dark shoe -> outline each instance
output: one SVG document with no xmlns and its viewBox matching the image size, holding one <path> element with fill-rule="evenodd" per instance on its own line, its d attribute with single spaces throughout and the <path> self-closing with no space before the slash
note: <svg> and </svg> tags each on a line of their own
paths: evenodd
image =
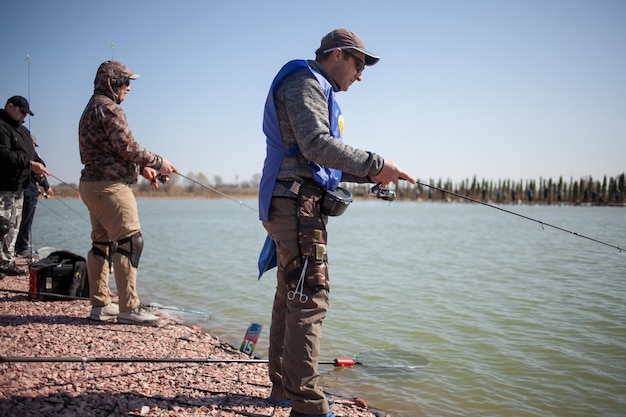
<svg viewBox="0 0 626 417">
<path fill-rule="evenodd" d="M 30 250 L 26 249 L 24 250 L 17 251 L 16 256 L 22 258 L 31 258 L 33 254 Z"/>
<path fill-rule="evenodd" d="M 325 414 L 303 414 L 292 410 L 289 416 L 290 417 L 336 417 L 334 413 L 330 412 L 329 412 Z"/>
<path fill-rule="evenodd" d="M 17 265 L 11 264 L 10 265 L 3 267 L 0 269 L 0 273 L 11 276 L 24 275 L 27 273 L 26 270 L 21 269 L 16 266 Z"/>
</svg>

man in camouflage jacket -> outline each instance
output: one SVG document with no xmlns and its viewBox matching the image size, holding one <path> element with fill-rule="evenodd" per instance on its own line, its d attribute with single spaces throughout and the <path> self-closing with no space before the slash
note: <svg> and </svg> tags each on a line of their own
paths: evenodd
<svg viewBox="0 0 626 417">
<path fill-rule="evenodd" d="M 98 69 L 94 83 L 94 93 L 84 110 L 79 123 L 79 146 L 81 161 L 84 165 L 80 181 L 81 198 L 89 210 L 92 227 L 92 247 L 88 254 L 87 263 L 92 308 L 90 318 L 103 321 L 116 320 L 123 323 L 147 325 L 157 325 L 160 319 L 141 307 L 136 290 L 136 271 L 143 246 L 136 202 L 130 186 L 136 183 L 139 173 L 158 189 L 157 174 L 167 175 L 177 171 L 176 167 L 166 159 L 146 149 L 135 140 L 126 120 L 126 116 L 120 105 L 130 88 L 130 81 L 140 77 L 120 62 L 106 60 Z M 110 262 L 112 262 L 119 299 L 119 306 L 112 303 L 108 283 Z"/>
</svg>

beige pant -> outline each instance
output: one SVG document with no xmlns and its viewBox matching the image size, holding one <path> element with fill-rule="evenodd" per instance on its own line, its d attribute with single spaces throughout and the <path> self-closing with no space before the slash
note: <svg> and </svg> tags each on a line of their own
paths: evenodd
<svg viewBox="0 0 626 417">
<path fill-rule="evenodd" d="M 110 181 L 89 182 L 81 181 L 79 188 L 82 199 L 89 211 L 92 228 L 91 237 L 94 246 L 98 248 L 108 255 L 109 248 L 106 242 L 117 242 L 140 231 L 140 226 L 136 201 L 129 185 L 123 183 Z M 119 253 L 113 253 L 112 260 L 116 285 L 119 298 L 119 308 L 122 313 L 136 309 L 140 304 L 136 289 L 136 269 L 132 266 L 129 258 Z M 91 301 L 93 306 L 104 306 L 111 302 L 110 290 L 108 285 L 109 277 L 109 265 L 106 259 L 90 250 L 87 257 L 87 264 Z M 119 247 L 130 250 L 130 242 Z"/>
</svg>

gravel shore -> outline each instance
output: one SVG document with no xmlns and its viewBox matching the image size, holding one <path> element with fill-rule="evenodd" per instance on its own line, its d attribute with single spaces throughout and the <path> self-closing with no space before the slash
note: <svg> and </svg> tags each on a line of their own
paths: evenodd
<svg viewBox="0 0 626 417">
<path fill-rule="evenodd" d="M 236 349 L 200 329 L 175 322 L 165 316 L 159 327 L 149 327 L 98 322 L 88 319 L 90 305 L 88 301 L 32 301 L 28 295 L 28 275 L 0 279 L 0 415 L 9 417 L 42 416 L 219 416 L 288 417 L 291 408 L 273 407 L 267 400 L 270 390 L 266 363 L 231 363 L 231 359 L 250 359 Z M 336 400 L 332 410 L 339 417 L 379 417 L 384 414 L 368 408 L 361 399 L 331 396 Z M 212 362 L 136 362 L 136 358 L 187 359 L 210 359 Z M 12 361 L 20 357 L 35 358 L 65 358 L 66 362 L 36 362 Z M 103 362 L 103 358 L 120 358 L 121 362 Z M 26 260 L 19 260 L 18 265 L 27 269 Z"/>
</svg>

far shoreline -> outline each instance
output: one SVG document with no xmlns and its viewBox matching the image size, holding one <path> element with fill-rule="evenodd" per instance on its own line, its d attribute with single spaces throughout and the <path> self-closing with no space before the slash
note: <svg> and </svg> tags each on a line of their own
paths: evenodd
<svg viewBox="0 0 626 417">
<path fill-rule="evenodd" d="M 536 200 L 517 199 L 513 201 L 499 201 L 491 199 L 475 199 L 467 197 L 477 201 L 471 201 L 462 197 L 432 198 L 416 197 L 412 198 L 397 196 L 393 202 L 438 203 L 491 204 L 500 206 L 522 206 L 529 205 L 552 206 L 593 207 L 626 207 L 626 202 L 584 202 L 578 201 L 572 202 L 568 201 Z M 141 191 L 136 188 L 132 191 L 137 199 L 156 199 L 221 200 L 232 200 L 236 202 L 246 200 L 258 200 L 258 191 L 254 189 L 246 190 L 226 188 L 218 191 L 226 196 L 209 191 L 169 193 L 158 190 Z M 54 188 L 53 199 L 80 199 L 80 195 L 75 186 L 59 185 Z M 382 201 L 371 195 L 353 195 L 353 201 Z M 40 200 L 45 198 L 40 195 Z"/>
</svg>

